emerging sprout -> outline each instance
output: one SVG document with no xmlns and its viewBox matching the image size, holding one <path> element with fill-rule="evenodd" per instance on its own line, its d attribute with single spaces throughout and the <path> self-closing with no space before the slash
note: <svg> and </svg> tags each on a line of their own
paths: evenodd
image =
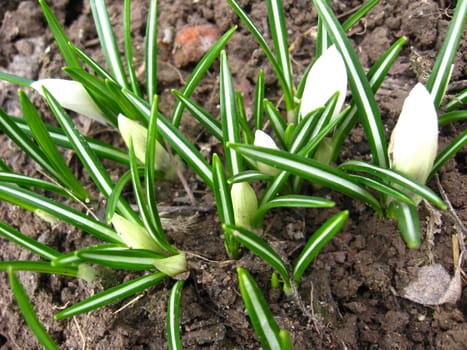
<svg viewBox="0 0 467 350">
<path fill-rule="evenodd" d="M 87 264 L 83 264 L 85 263 L 78 265 L 78 276 L 84 280 L 88 282 L 90 282 L 94 281 L 96 277 L 96 273 L 95 269 Z"/>
<path fill-rule="evenodd" d="M 131 139 L 136 158 L 144 165 L 146 157 L 147 135 L 148 131 L 145 127 L 121 114 L 118 115 L 118 127 L 122 137 L 126 145 L 129 146 Z M 182 164 L 176 156 L 173 161 L 169 154 L 161 144 L 156 140 L 155 163 L 155 170 L 162 172 L 164 178 L 170 180 L 176 178 L 176 167 L 181 167 Z"/>
<path fill-rule="evenodd" d="M 63 108 L 68 109 L 104 124 L 107 123 L 107 119 L 82 84 L 76 81 L 60 79 L 42 79 L 32 83 L 30 87 L 34 89 L 44 97 L 43 86 L 50 92 Z"/>
<path fill-rule="evenodd" d="M 345 100 L 347 87 L 347 74 L 345 64 L 341 55 L 333 44 L 316 60 L 307 75 L 300 108 L 300 118 L 304 117 L 309 113 L 318 108 L 324 106 L 331 96 L 338 91 L 339 95 L 333 117 L 337 115 L 341 110 Z"/>
<path fill-rule="evenodd" d="M 124 243 L 130 248 L 151 250 L 158 253 L 163 253 L 166 251 L 156 243 L 150 236 L 146 229 L 140 225 L 134 222 L 132 222 L 121 216 L 115 213 L 112 218 L 112 224 Z"/>
<path fill-rule="evenodd" d="M 258 204 L 256 194 L 254 190 L 249 183 L 245 182 L 239 183 L 233 183 L 231 190 L 231 196 L 234 215 L 235 225 L 240 226 L 247 228 L 251 228 L 254 218 L 258 209 Z"/>
<path fill-rule="evenodd" d="M 184 253 L 180 253 L 172 256 L 161 259 L 154 259 L 154 265 L 159 271 L 164 273 L 169 276 L 175 276 L 186 271 L 187 269 L 186 261 L 186 257 Z"/>
<path fill-rule="evenodd" d="M 433 99 L 427 89 L 419 82 L 411 91 L 404 102 L 400 116 L 391 136 L 388 153 L 391 164 L 391 168 L 401 173 L 422 184 L 426 182 L 432 168 L 437 151 L 438 141 L 438 123 L 437 114 L 434 106 Z M 418 203 L 420 198 L 415 198 Z"/>
<path fill-rule="evenodd" d="M 255 134 L 254 145 L 256 146 L 279 150 L 279 149 L 273 139 L 265 132 L 260 130 L 256 130 Z M 278 173 L 278 169 L 260 162 L 256 162 L 256 167 L 257 165 L 258 170 L 267 175 L 274 176 Z"/>
</svg>

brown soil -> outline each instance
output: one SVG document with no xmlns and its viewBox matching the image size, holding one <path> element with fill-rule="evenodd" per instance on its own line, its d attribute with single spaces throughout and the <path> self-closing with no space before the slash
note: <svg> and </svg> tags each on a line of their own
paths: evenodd
<svg viewBox="0 0 467 350">
<path fill-rule="evenodd" d="M 424 306 L 401 297 L 406 286 L 415 279 L 417 267 L 439 262 L 452 276 L 454 272 L 452 238 L 461 228 L 453 213 L 467 223 L 466 162 L 465 148 L 439 172 L 439 183 L 434 180 L 429 184 L 436 192 L 445 191 L 453 207 L 453 211 L 441 212 L 423 204 L 420 209 L 423 231 L 431 234 L 418 251 L 406 249 L 393 222 L 381 219 L 365 206 L 334 193 L 320 193 L 332 197 L 338 206 L 331 210 L 313 210 L 275 211 L 266 218 L 266 237 L 279 252 L 292 262 L 305 241 L 323 221 L 338 210 L 349 209 L 351 216 L 341 233 L 325 248 L 305 274 L 298 291 L 307 310 L 285 296 L 269 293 L 269 302 L 280 326 L 291 331 L 295 349 L 467 349 L 467 302 L 465 280 L 461 298 L 455 303 L 438 306 Z M 172 213 L 168 233 L 178 248 L 191 252 L 190 271 L 183 293 L 181 312 L 183 345 L 187 349 L 258 349 L 259 344 L 247 318 L 238 288 L 235 267 L 242 266 L 249 270 L 267 294 L 271 268 L 247 252 L 239 261 L 229 261 L 226 255 L 211 195 L 192 173 L 186 178 L 198 201 L 193 207 L 180 184 L 160 183 L 159 198 L 166 209 L 176 206 L 184 208 Z M 32 299 L 41 320 L 62 349 L 165 349 L 165 308 L 171 282 L 167 281 L 149 290 L 126 306 L 128 300 L 69 320 L 55 321 L 52 316 L 60 309 L 132 276 L 128 274 L 103 271 L 101 280 L 91 284 L 74 279 L 23 273 L 21 279 Z M 403 100 L 418 78 L 422 79 L 432 65 L 448 25 L 454 2 L 441 0 L 437 1 L 383 0 L 350 34 L 362 62 L 367 67 L 401 35 L 408 36 L 408 43 L 377 96 L 387 132 L 392 130 Z M 63 65 L 36 1 L 6 0 L 0 7 L 0 69 L 34 79 L 63 75 L 60 69 Z M 246 106 L 251 107 L 254 80 L 259 67 L 266 71 L 267 96 L 277 101 L 280 93 L 273 74 L 258 46 L 242 25 L 226 49 L 237 86 L 244 95 Z M 179 31 L 186 25 L 214 24 L 222 34 L 239 21 L 224 1 L 177 1 L 159 3 L 159 33 L 172 29 Z M 87 235 L 62 224 L 51 225 L 26 212 L 1 203 L 0 218 L 23 232 L 62 251 L 68 251 L 92 242 Z M 298 80 L 312 56 L 315 41 L 306 32 L 316 26 L 316 12 L 308 1 L 285 0 L 284 4 L 291 41 L 296 44 L 293 51 L 293 67 Z M 101 62 L 104 58 L 96 45 L 96 36 L 87 0 L 49 1 L 73 41 Z M 0 273 L 0 349 L 38 349 L 37 343 L 20 316 L 8 285 L 7 275 Z M 194 65 L 176 68 L 170 45 L 161 45 L 159 65 L 161 109 L 167 116 L 175 101 L 169 89 L 179 89 Z M 39 170 L 1 134 L 0 152 L 15 171 L 41 177 Z M 210 113 L 217 114 L 218 67 L 214 67 L 196 91 L 195 97 Z M 142 71 L 143 40 L 147 4 L 135 1 L 133 27 L 138 68 Z M 365 158 L 369 152 L 361 129 L 357 127 L 345 145 L 340 161 L 350 158 Z M 182 129 L 209 154 L 219 148 L 186 114 Z M 448 93 L 452 94 L 466 87 L 466 40 L 459 53 Z M 0 105 L 10 114 L 21 115 L 16 96 L 16 87 L 0 81 Z M 265 2 L 256 0 L 241 0 L 241 5 L 247 8 L 252 18 L 263 32 L 267 31 Z M 32 259 L 31 254 L 0 238 L 0 259 Z M 440 148 L 465 129 L 465 122 L 441 129 Z M 121 33 L 121 1 L 107 1 L 116 32 Z M 333 9 L 343 16 L 360 4 L 360 0 L 332 1 Z M 83 121 L 90 134 L 119 142 L 115 134 L 94 123 L 91 128 Z M 71 164 L 81 176 L 83 183 L 90 183 L 88 176 L 80 170 L 72 153 L 67 152 Z M 34 100 L 49 120 L 50 115 L 41 99 L 35 96 Z"/>
</svg>

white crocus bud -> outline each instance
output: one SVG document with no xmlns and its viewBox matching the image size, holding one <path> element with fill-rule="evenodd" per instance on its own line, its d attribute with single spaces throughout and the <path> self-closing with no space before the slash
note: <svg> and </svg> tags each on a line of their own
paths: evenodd
<svg viewBox="0 0 467 350">
<path fill-rule="evenodd" d="M 142 249 L 151 250 L 158 253 L 163 253 L 166 251 L 156 243 L 150 236 L 146 229 L 140 225 L 127 219 L 120 215 L 115 213 L 112 218 L 111 222 L 118 234 L 122 240 L 129 248 L 138 249 Z"/>
<path fill-rule="evenodd" d="M 334 118 L 341 110 L 345 100 L 347 88 L 347 76 L 346 67 L 343 59 L 336 47 L 332 45 L 315 61 L 307 76 L 300 106 L 300 118 L 304 117 L 309 113 L 318 108 L 324 106 L 326 102 L 330 99 L 333 94 L 340 92 L 333 116 Z"/>
<path fill-rule="evenodd" d="M 256 130 L 255 134 L 254 145 L 257 146 L 262 147 L 279 150 L 279 149 L 273 139 L 265 132 L 260 130 Z M 257 165 L 258 170 L 267 175 L 274 176 L 278 173 L 278 169 L 269 165 L 260 162 L 256 162 L 256 167 Z"/>
<path fill-rule="evenodd" d="M 425 183 L 433 166 L 437 151 L 438 141 L 438 120 L 436 111 L 433 100 L 428 90 L 419 82 L 411 91 L 405 100 L 397 123 L 392 133 L 388 150 L 391 168 L 407 176 L 421 184 Z"/>
<path fill-rule="evenodd" d="M 136 121 L 132 120 L 121 114 L 118 114 L 118 127 L 121 135 L 126 145 L 129 147 L 131 139 L 136 158 L 142 163 L 145 163 L 146 156 L 147 136 L 148 130 Z M 155 163 L 155 169 L 162 172 L 165 179 L 172 179 L 176 177 L 176 167 L 180 167 L 183 166 L 178 157 L 172 161 L 170 155 L 160 143 L 156 140 Z"/>
<path fill-rule="evenodd" d="M 231 190 L 231 197 L 235 221 L 235 225 L 240 226 L 247 228 L 251 228 L 253 221 L 258 209 L 258 204 L 256 194 L 254 190 L 249 183 L 245 182 L 239 183 L 233 183 Z"/>
<path fill-rule="evenodd" d="M 107 123 L 107 119 L 81 83 L 72 80 L 56 79 L 42 79 L 32 83 L 30 87 L 34 89 L 44 97 L 43 87 L 45 87 L 54 97 L 63 108 L 71 110 L 77 113 L 95 120 L 103 124 Z"/>
</svg>

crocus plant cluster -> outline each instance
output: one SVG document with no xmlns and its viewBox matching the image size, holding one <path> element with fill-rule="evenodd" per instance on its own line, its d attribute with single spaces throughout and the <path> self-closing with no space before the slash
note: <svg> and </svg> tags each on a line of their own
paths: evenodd
<svg viewBox="0 0 467 350">
<path fill-rule="evenodd" d="M 0 129 L 37 163 L 53 181 L 45 181 L 14 173 L 4 162 L 0 162 L 0 199 L 33 211 L 47 220 L 61 220 L 97 237 L 103 243 L 63 253 L 30 238 L 7 224 L 0 223 L 0 234 L 39 256 L 41 261 L 0 261 L 0 269 L 9 272 L 11 288 L 28 323 L 41 344 L 48 349 L 58 348 L 37 318 L 16 273 L 23 270 L 72 276 L 86 280 L 97 278 L 93 264 L 122 270 L 145 271 L 142 275 L 67 307 L 56 314 L 57 319 L 78 315 L 138 293 L 164 280 L 175 277 L 167 308 L 167 341 L 169 349 L 182 349 L 178 310 L 187 269 L 187 254 L 172 245 L 159 217 L 155 181 L 176 180 L 178 175 L 188 170 L 196 174 L 214 196 L 227 255 L 235 260 L 243 254 L 255 254 L 270 266 L 275 288 L 281 285 L 286 297 L 298 298 L 301 278 L 322 248 L 343 228 L 350 213 L 347 208 L 342 208 L 313 233 L 306 232 L 307 237 L 293 261 L 285 261 L 262 234 L 266 212 L 280 208 L 329 208 L 337 205 L 331 198 L 337 192 L 363 202 L 381 216 L 395 219 L 408 248 L 418 248 L 422 241 L 417 206 L 423 198 L 445 210 L 446 204 L 425 184 L 448 159 L 467 143 L 465 131 L 438 155 L 438 126 L 440 120 L 450 122 L 465 118 L 465 114 L 438 116 L 454 58 L 466 19 L 467 0 L 458 1 L 449 31 L 426 86 L 416 82 L 403 104 L 399 118 L 388 143 L 374 96 L 408 38 L 403 37 L 396 41 L 366 73 L 345 33 L 379 1 L 372 0 L 341 24 L 325 0 L 313 0 L 319 19 L 315 54 L 297 87 L 292 73 L 284 11 L 280 0 L 267 0 L 267 14 L 273 46 L 269 44 L 236 0 L 227 1 L 264 52 L 275 73 L 284 97 L 283 106 L 267 98 L 263 71 L 258 71 L 252 115 L 248 116 L 241 94 L 235 91 L 225 46 L 237 27 L 232 28 L 219 39 L 199 62 L 182 90 L 172 92 L 178 100 L 170 117 L 158 111 L 156 63 L 157 1 L 150 1 L 145 48 L 146 85 L 141 87 L 133 63 L 130 23 L 130 0 L 124 0 L 124 65 L 103 0 L 90 0 L 98 36 L 109 67 L 109 72 L 68 40 L 59 22 L 44 0 L 38 0 L 67 66 L 64 70 L 71 79 L 45 79 L 34 81 L 0 72 L 0 78 L 35 90 L 45 98 L 61 128 L 45 124 L 25 92 L 18 93 L 25 119 L 9 116 L 0 109 Z M 239 289 L 255 331 L 264 349 L 292 349 L 294 336 L 277 325 L 261 289 L 246 268 L 238 267 Z M 106 203 L 105 220 L 81 212 L 66 204 L 72 199 L 87 206 L 93 199 L 66 164 L 58 147 L 73 148 Z M 215 117 L 189 98 L 200 81 L 218 57 L 220 62 L 220 117 Z M 118 149 L 80 134 L 66 109 L 115 128 L 125 143 L 126 149 Z M 188 111 L 220 145 L 223 155 L 213 154 L 210 162 L 179 129 L 184 109 Z M 356 123 L 362 123 L 371 152 L 372 162 L 339 159 L 341 146 Z M 128 170 L 114 183 L 100 158 L 105 158 L 126 165 Z M 453 112 L 467 97 L 462 93 L 445 108 Z M 328 188 L 329 198 L 315 197 L 312 192 L 318 188 Z M 129 183 L 132 189 L 132 204 L 121 194 Z M 52 199 L 43 193 L 55 193 Z"/>
</svg>

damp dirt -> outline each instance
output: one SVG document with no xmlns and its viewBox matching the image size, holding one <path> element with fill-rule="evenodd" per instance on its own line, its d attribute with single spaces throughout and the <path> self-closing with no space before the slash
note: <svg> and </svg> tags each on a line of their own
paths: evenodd
<svg viewBox="0 0 467 350">
<path fill-rule="evenodd" d="M 467 342 L 467 295 L 465 274 L 461 274 L 461 298 L 448 304 L 426 306 L 403 297 L 408 285 L 415 280 L 421 267 L 438 263 L 450 277 L 455 273 L 452 237 L 459 233 L 459 222 L 467 223 L 466 152 L 464 148 L 440 170 L 438 177 L 428 184 L 437 192 L 444 192 L 453 209 L 444 213 L 424 203 L 419 207 L 424 241 L 419 250 L 408 250 L 401 239 L 394 222 L 380 218 L 366 206 L 335 193 L 321 190 L 318 194 L 332 198 L 338 204 L 330 210 L 273 210 L 265 219 L 264 236 L 286 260 L 293 262 L 307 238 L 331 215 L 343 209 L 350 209 L 350 217 L 341 232 L 326 246 L 306 272 L 298 289 L 299 298 L 291 299 L 271 289 L 269 283 L 270 267 L 246 251 L 238 261 L 229 260 L 226 254 L 212 195 L 193 173 L 186 173 L 187 183 L 195 198 L 194 204 L 178 181 L 158 183 L 158 197 L 168 235 L 176 247 L 188 252 L 189 272 L 182 295 L 181 312 L 181 332 L 184 349 L 258 349 L 260 345 L 249 323 L 239 291 L 235 269 L 239 265 L 250 271 L 264 292 L 280 327 L 289 330 L 296 349 L 465 349 Z M 20 277 L 45 328 L 62 349 L 163 349 L 167 347 L 165 336 L 165 307 L 172 282 L 167 280 L 137 296 L 84 315 L 60 321 L 52 316 L 62 308 L 135 276 L 128 272 L 101 270 L 97 281 L 91 283 L 69 278 L 21 273 Z M 407 92 L 429 72 L 446 32 L 455 2 L 446 0 L 433 1 L 381 0 L 380 4 L 348 33 L 364 67 L 368 68 L 398 37 L 407 36 L 408 42 L 376 96 L 388 136 L 394 125 Z M 194 67 L 193 55 L 172 46 L 176 34 L 187 30 L 199 40 L 200 28 L 210 28 L 215 38 L 240 22 L 225 1 L 159 1 L 159 72 L 158 90 L 161 111 L 168 116 L 175 101 L 170 89 L 180 89 Z M 66 76 L 60 69 L 64 65 L 36 1 L 7 0 L 0 7 L 0 69 L 33 79 Z M 281 99 L 278 83 L 264 55 L 241 24 L 226 48 L 236 89 L 242 92 L 247 110 L 251 112 L 256 74 L 261 67 L 264 71 L 268 98 L 275 102 Z M 96 242 L 88 235 L 61 223 L 50 224 L 29 213 L 1 202 L 0 219 L 26 234 L 65 252 Z M 315 42 L 316 12 L 309 1 L 284 0 L 284 5 L 290 38 L 293 70 L 298 81 L 312 58 Z M 49 2 L 73 42 L 101 63 L 105 61 L 97 43 L 88 1 L 57 0 Z M 13 299 L 6 274 L 0 272 L 0 350 L 39 349 L 37 343 L 23 320 Z M 147 2 L 134 1 L 132 10 L 135 63 L 140 80 L 144 82 L 143 50 Z M 218 63 L 214 63 L 192 97 L 214 116 L 218 114 Z M 43 176 L 39 169 L 1 133 L 0 154 L 15 171 L 32 176 Z M 181 128 L 208 158 L 221 147 L 186 113 Z M 362 128 L 357 125 L 346 142 L 339 160 L 368 158 L 369 151 Z M 464 35 L 448 91 L 452 95 L 467 87 L 466 42 Z M 116 132 L 78 117 L 77 122 L 85 133 L 116 145 L 123 145 Z M 21 115 L 15 86 L 0 81 L 0 105 L 10 114 Z M 266 5 L 260 0 L 240 0 L 262 33 L 267 33 Z M 0 238 L 0 260 L 37 259 L 31 254 Z M 106 1 L 121 45 L 122 1 Z M 465 122 L 441 128 L 440 149 L 447 144 L 467 126 Z M 362 1 L 332 1 L 332 8 L 344 20 Z M 88 176 L 80 167 L 75 155 L 68 151 L 64 155 L 82 182 L 95 191 Z M 30 94 L 48 122 L 54 122 L 41 98 Z M 110 162 L 105 164 L 115 180 L 123 171 Z M 101 214 L 105 203 L 99 200 L 93 209 Z"/>
</svg>

